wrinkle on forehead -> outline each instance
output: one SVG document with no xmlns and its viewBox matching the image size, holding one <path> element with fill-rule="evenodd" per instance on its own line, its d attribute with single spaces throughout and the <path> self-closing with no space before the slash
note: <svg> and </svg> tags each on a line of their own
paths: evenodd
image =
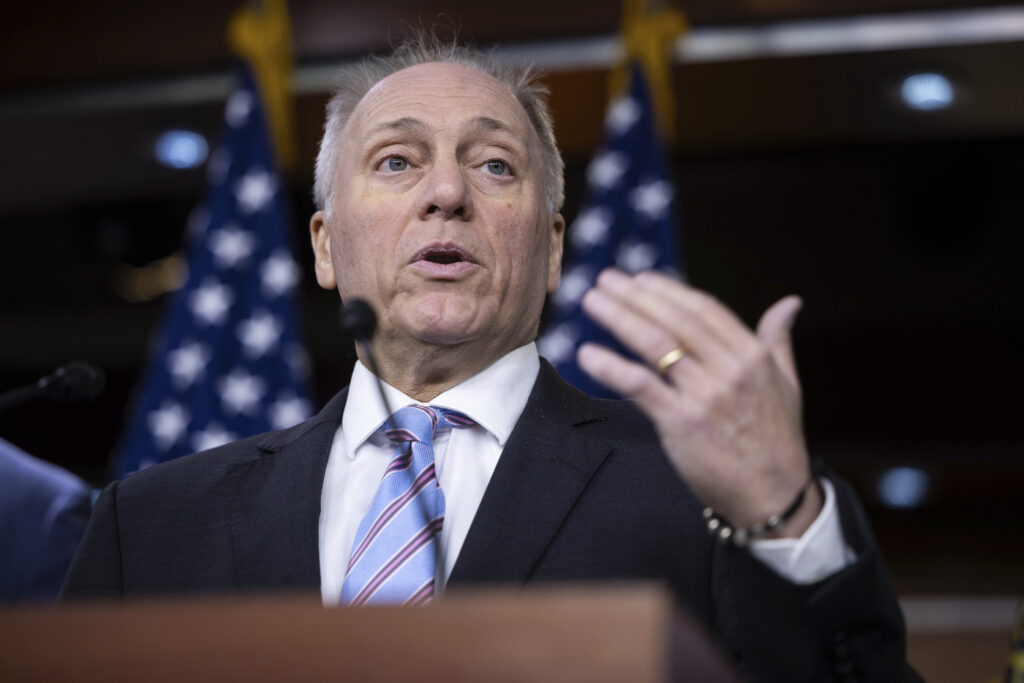
<svg viewBox="0 0 1024 683">
<path fill-rule="evenodd" d="M 517 136 L 527 135 L 531 142 L 539 143 L 525 110 L 508 86 L 491 76 L 471 67 L 446 62 L 434 62 L 409 67 L 388 76 L 373 86 L 356 106 L 346 128 L 358 129 L 361 123 L 369 125 L 372 120 L 378 118 L 377 108 L 397 103 L 401 106 L 420 105 L 428 107 L 431 100 L 455 97 L 470 102 L 474 100 L 482 104 L 493 96 L 490 105 L 501 107 L 515 120 L 504 122 L 501 116 L 477 116 L 477 124 L 485 130 L 504 129 Z M 372 133 L 381 127 L 389 127 L 389 122 L 373 126 Z M 390 123 L 400 123 L 403 118 L 420 118 L 416 116 L 401 117 Z"/>
<path fill-rule="evenodd" d="M 392 121 L 386 121 L 378 124 L 368 131 L 367 135 L 373 135 L 380 132 L 387 131 L 424 132 L 427 127 L 425 123 L 414 117 L 406 116 Z"/>
</svg>

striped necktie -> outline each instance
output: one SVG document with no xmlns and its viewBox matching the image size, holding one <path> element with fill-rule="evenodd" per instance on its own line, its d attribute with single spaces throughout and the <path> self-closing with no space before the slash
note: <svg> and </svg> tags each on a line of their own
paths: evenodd
<svg viewBox="0 0 1024 683">
<path fill-rule="evenodd" d="M 437 430 L 447 427 L 465 427 L 476 423 L 462 414 L 446 409 L 415 405 L 401 409 L 381 427 L 396 448 L 395 455 L 385 471 L 377 492 L 357 530 L 342 589 L 340 603 L 354 606 L 368 604 L 424 604 L 434 595 L 438 540 L 444 521 L 445 499 L 436 477 L 432 439 Z"/>
</svg>

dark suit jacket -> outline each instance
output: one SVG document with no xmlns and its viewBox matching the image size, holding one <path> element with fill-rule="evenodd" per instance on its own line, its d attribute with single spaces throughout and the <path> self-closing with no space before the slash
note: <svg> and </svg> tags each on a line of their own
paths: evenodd
<svg viewBox="0 0 1024 683">
<path fill-rule="evenodd" d="M 867 680 L 901 680 L 906 676 L 902 619 L 877 551 L 853 496 L 842 483 L 837 486 L 846 539 L 860 559 L 852 566 L 818 585 L 795 587 L 743 551 L 714 545 L 702 524 L 699 504 L 662 454 L 653 427 L 630 402 L 594 400 L 568 386 L 545 361 L 530 399 L 503 452 L 448 582 L 450 589 L 471 584 L 640 579 L 660 580 L 671 586 L 678 599 L 718 637 L 728 655 L 761 680 L 825 681 L 849 670 Z M 318 528 L 323 477 L 332 439 L 342 416 L 347 391 L 342 391 L 316 416 L 294 428 L 260 435 L 150 469 L 108 487 L 96 504 L 96 513 L 65 583 L 64 597 L 125 596 L 319 588 Z"/>
</svg>

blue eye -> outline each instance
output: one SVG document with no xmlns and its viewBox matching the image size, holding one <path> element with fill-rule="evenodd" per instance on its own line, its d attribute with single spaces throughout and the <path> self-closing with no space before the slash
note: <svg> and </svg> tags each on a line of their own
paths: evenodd
<svg viewBox="0 0 1024 683">
<path fill-rule="evenodd" d="M 509 175 L 509 170 L 508 166 L 504 161 L 498 160 L 491 160 L 485 164 L 489 172 L 495 175 Z"/>
<path fill-rule="evenodd" d="M 395 155 L 384 160 L 381 165 L 389 171 L 396 172 L 406 170 L 408 166 L 408 162 L 402 158 Z"/>
</svg>

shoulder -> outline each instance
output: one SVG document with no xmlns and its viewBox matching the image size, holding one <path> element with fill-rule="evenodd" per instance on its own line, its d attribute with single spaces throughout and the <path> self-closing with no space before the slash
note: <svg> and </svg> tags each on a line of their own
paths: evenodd
<svg viewBox="0 0 1024 683">
<path fill-rule="evenodd" d="M 343 389 L 315 416 L 289 428 L 269 431 L 228 443 L 218 447 L 148 467 L 122 480 L 118 485 L 118 496 L 158 494 L 165 491 L 200 490 L 207 486 L 216 484 L 239 467 L 280 451 L 297 442 L 301 443 L 304 438 L 315 434 L 322 437 L 328 433 L 332 435 L 339 425 L 347 392 Z"/>
<path fill-rule="evenodd" d="M 237 463 L 256 458 L 264 451 L 263 444 L 270 442 L 291 430 L 276 430 L 252 436 L 211 449 L 147 467 L 125 478 L 120 485 L 122 491 L 132 488 L 144 488 L 154 485 L 162 485 L 179 480 L 185 480 L 194 484 L 210 479 L 217 479 Z"/>
<path fill-rule="evenodd" d="M 658 444 L 657 435 L 652 423 L 633 401 L 621 399 L 605 399 L 593 398 L 566 382 L 546 360 L 542 359 L 541 368 L 527 409 L 535 413 L 557 413 L 568 418 L 573 426 L 585 427 L 589 433 L 616 442 L 632 442 L 646 446 Z"/>
<path fill-rule="evenodd" d="M 78 499 L 88 499 L 88 488 L 84 482 L 69 472 L 57 466 L 29 455 L 12 444 L 0 439 L 0 492 L 0 509 L 24 512 L 37 509 L 41 515 L 55 504 L 59 506 L 74 504 Z"/>
</svg>

